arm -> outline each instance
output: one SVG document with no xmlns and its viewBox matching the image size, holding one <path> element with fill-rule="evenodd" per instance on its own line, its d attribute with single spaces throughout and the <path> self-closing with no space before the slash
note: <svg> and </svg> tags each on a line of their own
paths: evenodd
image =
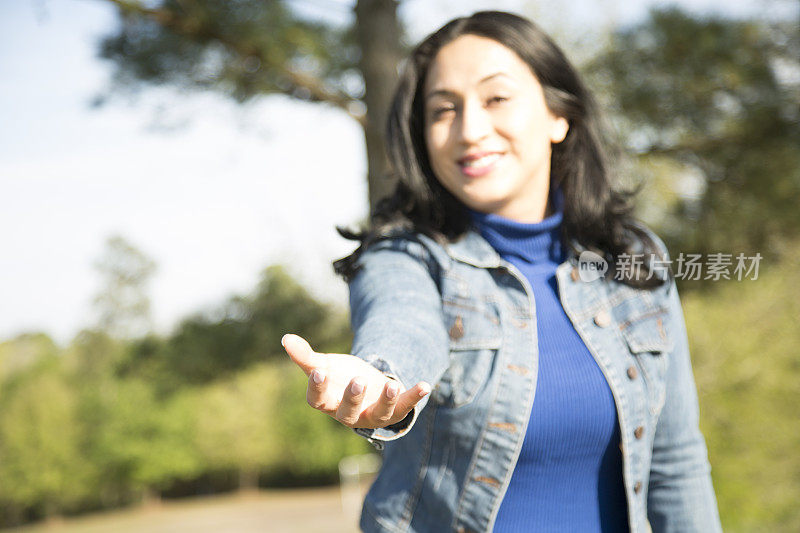
<svg viewBox="0 0 800 533">
<path fill-rule="evenodd" d="M 364 252 L 358 262 L 361 268 L 350 282 L 351 323 L 354 334 L 352 354 L 365 360 L 385 374 L 398 380 L 406 387 L 423 381 L 434 385 L 449 366 L 449 340 L 442 313 L 441 297 L 431 272 L 435 264 L 424 246 L 420 242 L 404 239 L 387 239 L 377 243 Z M 428 401 L 429 395 L 421 400 L 403 421 L 395 425 L 377 429 L 360 428 L 354 431 L 367 438 L 377 448 L 382 449 L 382 442 L 396 439 L 406 434 L 413 426 L 420 412 Z"/>
<path fill-rule="evenodd" d="M 682 309 L 675 284 L 672 282 L 664 288 L 656 290 L 668 290 L 670 329 L 675 339 L 674 349 L 669 355 L 669 363 L 666 379 L 666 399 L 655 430 L 647 504 L 648 518 L 654 533 L 669 532 L 710 532 L 721 531 L 716 500 L 712 484 L 706 446 L 698 425 L 699 413 L 697 394 L 690 359 L 688 342 Z"/>
</svg>

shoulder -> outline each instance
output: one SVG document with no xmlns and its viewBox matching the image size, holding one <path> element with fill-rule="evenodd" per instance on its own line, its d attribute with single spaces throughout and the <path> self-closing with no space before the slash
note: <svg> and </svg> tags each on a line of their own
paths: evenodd
<svg viewBox="0 0 800 533">
<path fill-rule="evenodd" d="M 634 221 L 626 225 L 628 244 L 626 252 L 613 257 L 614 264 L 610 265 L 609 274 L 606 278 L 609 297 L 615 301 L 638 299 L 650 306 L 669 307 L 672 303 L 673 294 L 676 290 L 674 276 L 672 272 L 672 262 L 668 248 L 662 238 L 650 227 L 639 221 Z M 624 277 L 636 277 L 644 283 L 640 285 L 627 282 Z"/>
<path fill-rule="evenodd" d="M 355 294 L 369 294 L 374 297 L 390 293 L 403 292 L 417 293 L 422 290 L 438 292 L 441 283 L 442 269 L 429 248 L 430 244 L 425 242 L 425 238 L 418 233 L 407 231 L 396 230 L 364 244 L 351 255 L 351 267 L 345 280 L 350 288 L 351 297 Z"/>
<path fill-rule="evenodd" d="M 669 260 L 669 252 L 667 246 L 654 230 L 644 223 L 638 220 L 632 220 L 627 229 L 631 237 L 631 246 L 634 253 L 653 254 L 664 260 Z"/>
<path fill-rule="evenodd" d="M 377 263 L 395 263 L 399 269 L 403 264 L 410 265 L 416 263 L 424 266 L 430 271 L 432 275 L 437 274 L 445 267 L 444 263 L 448 257 L 443 245 L 431 237 L 420 232 L 403 229 L 396 229 L 378 238 L 364 247 L 359 256 L 357 263 L 359 268 Z"/>
<path fill-rule="evenodd" d="M 638 290 L 655 293 L 660 289 L 669 288 L 674 282 L 671 266 L 672 262 L 668 248 L 663 240 L 648 226 L 641 221 L 633 220 L 625 225 L 627 241 L 626 251 L 613 257 L 617 264 L 613 264 L 616 279 L 617 275 L 637 278 L 641 284 Z"/>
<path fill-rule="evenodd" d="M 402 306 L 406 309 L 418 309 L 420 305 L 440 306 L 441 270 L 426 245 L 421 242 L 419 235 L 407 232 L 397 232 L 390 235 L 384 236 L 363 246 L 355 262 L 354 274 L 348 280 L 352 310 L 369 308 L 371 303 L 382 302 L 389 307 Z"/>
</svg>

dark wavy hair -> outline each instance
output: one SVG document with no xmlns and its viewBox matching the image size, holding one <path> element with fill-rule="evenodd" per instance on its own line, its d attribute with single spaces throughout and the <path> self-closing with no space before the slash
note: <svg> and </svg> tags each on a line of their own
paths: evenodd
<svg viewBox="0 0 800 533">
<path fill-rule="evenodd" d="M 467 34 L 493 39 L 515 52 L 529 67 L 542 86 L 546 104 L 553 114 L 568 119 L 569 129 L 564 141 L 552 146 L 550 189 L 563 189 L 564 201 L 562 240 L 569 250 L 579 253 L 579 247 L 596 252 L 617 268 L 617 256 L 626 253 L 661 254 L 643 226 L 632 217 L 631 198 L 634 192 L 616 190 L 611 183 L 606 145 L 602 141 L 599 115 L 593 98 L 562 51 L 547 34 L 531 21 L 510 13 L 495 11 L 481 11 L 469 16 L 454 19 L 426 38 L 413 50 L 402 69 L 386 126 L 387 150 L 391 171 L 398 183 L 392 195 L 378 202 L 365 229 L 356 232 L 337 226 L 337 230 L 344 238 L 360 241 L 360 245 L 352 254 L 333 263 L 335 272 L 348 281 L 356 274 L 358 257 L 374 242 L 403 230 L 422 233 L 442 244 L 456 240 L 469 229 L 471 220 L 467 208 L 438 182 L 430 165 L 424 135 L 423 89 L 429 66 L 440 49 L 458 37 Z M 648 288 L 661 285 L 665 280 L 655 276 L 647 276 L 649 266 L 645 263 L 639 276 L 624 276 L 622 281 L 630 286 Z"/>
</svg>

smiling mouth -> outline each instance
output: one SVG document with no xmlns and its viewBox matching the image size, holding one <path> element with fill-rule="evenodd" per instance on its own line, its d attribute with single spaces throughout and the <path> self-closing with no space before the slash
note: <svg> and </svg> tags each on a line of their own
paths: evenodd
<svg viewBox="0 0 800 533">
<path fill-rule="evenodd" d="M 464 167 L 473 168 L 479 168 L 489 166 L 503 156 L 499 153 L 492 153 L 480 157 L 476 159 L 460 160 L 459 162 L 460 166 Z"/>
<path fill-rule="evenodd" d="M 503 153 L 490 153 L 476 158 L 462 159 L 457 162 L 462 174 L 472 177 L 476 177 L 484 175 L 492 171 L 496 164 L 504 155 Z"/>
</svg>

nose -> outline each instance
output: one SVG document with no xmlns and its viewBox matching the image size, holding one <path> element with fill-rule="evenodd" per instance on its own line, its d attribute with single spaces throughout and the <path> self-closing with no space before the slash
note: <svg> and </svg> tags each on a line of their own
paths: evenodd
<svg viewBox="0 0 800 533">
<path fill-rule="evenodd" d="M 477 101 L 473 100 L 464 102 L 462 114 L 460 118 L 460 135 L 462 143 L 467 145 L 474 144 L 488 135 L 491 130 L 491 120 L 488 111 Z"/>
</svg>

